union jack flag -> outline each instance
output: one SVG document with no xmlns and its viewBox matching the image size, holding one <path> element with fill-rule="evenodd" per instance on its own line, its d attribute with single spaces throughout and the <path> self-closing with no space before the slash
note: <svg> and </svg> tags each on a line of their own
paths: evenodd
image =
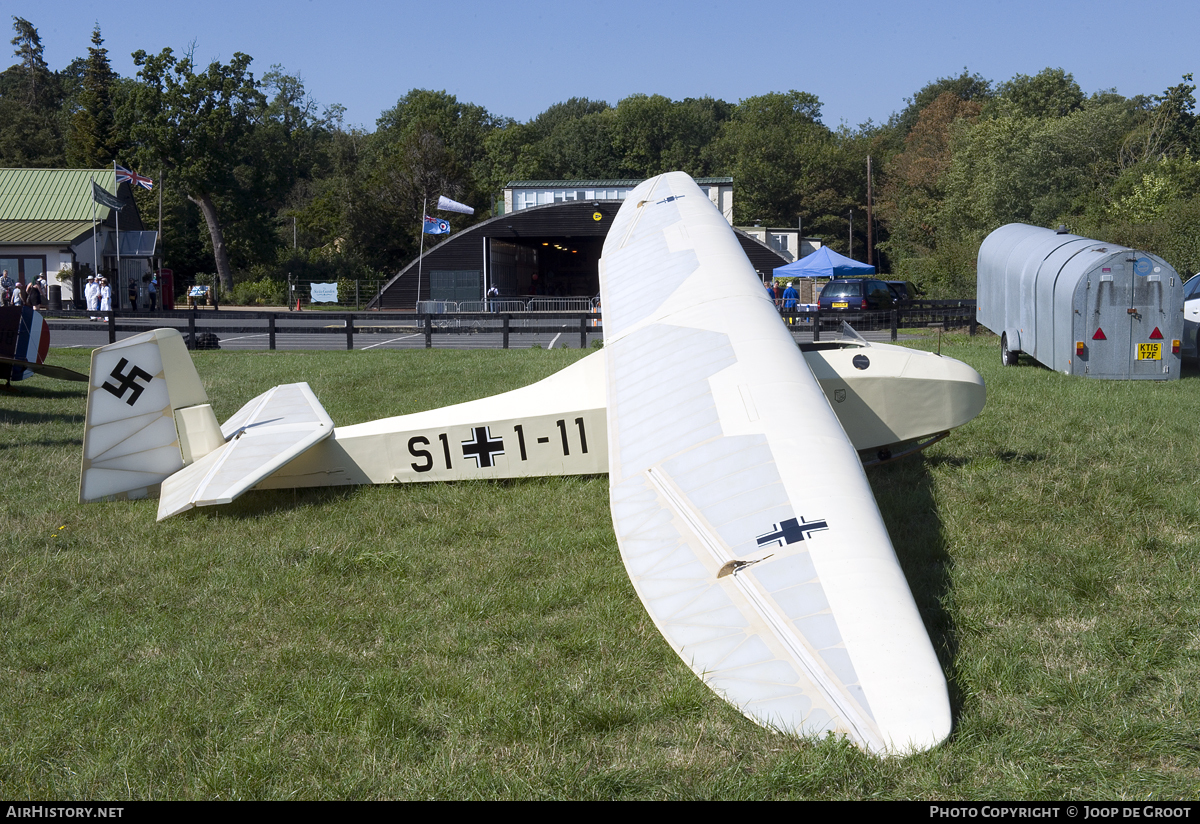
<svg viewBox="0 0 1200 824">
<path fill-rule="evenodd" d="M 153 188 L 153 180 L 118 165 L 115 167 L 117 183 L 128 182 L 133 185 L 136 185 L 148 190 Z"/>
</svg>

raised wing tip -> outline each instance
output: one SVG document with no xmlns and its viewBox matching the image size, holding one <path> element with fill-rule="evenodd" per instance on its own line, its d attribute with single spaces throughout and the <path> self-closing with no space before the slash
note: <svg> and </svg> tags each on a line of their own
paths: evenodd
<svg viewBox="0 0 1200 824">
<path fill-rule="evenodd" d="M 608 396 L 610 496 L 615 534 L 630 578 L 660 632 L 681 657 L 712 688 L 758 724 L 803 736 L 844 735 L 866 751 L 895 756 L 936 746 L 950 730 L 946 682 L 853 447 L 788 331 L 762 296 L 762 286 L 724 217 L 686 174 L 674 173 L 643 182 L 621 209 L 605 243 L 604 297 Z M 816 478 L 804 467 L 823 466 L 826 477 Z M 808 439 L 796 438 L 797 425 L 804 428 Z"/>
</svg>

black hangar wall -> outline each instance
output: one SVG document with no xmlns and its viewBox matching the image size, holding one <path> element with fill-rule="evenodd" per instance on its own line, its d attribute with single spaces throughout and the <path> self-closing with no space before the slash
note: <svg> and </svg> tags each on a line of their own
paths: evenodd
<svg viewBox="0 0 1200 824">
<path fill-rule="evenodd" d="M 495 284 L 502 298 L 520 298 L 537 295 L 563 297 L 593 297 L 599 293 L 598 265 L 605 237 L 622 202 L 615 201 L 561 203 L 529 208 L 489 219 L 452 236 L 433 247 L 394 276 L 371 302 L 368 308 L 413 310 L 418 300 L 481 301 L 486 287 Z M 788 260 L 756 239 L 734 229 L 753 267 L 764 275 Z"/>
</svg>

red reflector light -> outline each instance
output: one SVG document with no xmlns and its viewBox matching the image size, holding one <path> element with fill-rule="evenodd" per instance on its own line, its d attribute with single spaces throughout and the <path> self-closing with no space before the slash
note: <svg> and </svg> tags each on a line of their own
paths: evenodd
<svg viewBox="0 0 1200 824">
<path fill-rule="evenodd" d="M 864 310 L 868 308 L 868 302 L 865 298 L 861 300 L 861 307 L 859 308 L 864 309 Z"/>
<path fill-rule="evenodd" d="M 1181 341 L 1177 339 L 1172 341 L 1172 354 L 1176 355 L 1180 354 Z"/>
<path fill-rule="evenodd" d="M 1107 339 L 1101 328 L 1098 328 L 1092 338 L 1094 340 L 1107 340 Z"/>
<path fill-rule="evenodd" d="M 1149 335 L 1149 339 L 1154 340 L 1162 340 L 1163 336 L 1158 327 L 1155 327 L 1151 334 Z"/>
</svg>

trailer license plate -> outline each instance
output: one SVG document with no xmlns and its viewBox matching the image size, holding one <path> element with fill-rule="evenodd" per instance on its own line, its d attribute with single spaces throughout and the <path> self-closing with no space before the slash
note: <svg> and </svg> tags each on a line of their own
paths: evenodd
<svg viewBox="0 0 1200 824">
<path fill-rule="evenodd" d="M 841 309 L 848 308 L 848 302 L 833 302 L 831 307 L 836 309 L 841 308 Z"/>
<path fill-rule="evenodd" d="M 1162 343 L 1139 343 L 1137 360 L 1161 360 L 1161 353 Z"/>
</svg>

